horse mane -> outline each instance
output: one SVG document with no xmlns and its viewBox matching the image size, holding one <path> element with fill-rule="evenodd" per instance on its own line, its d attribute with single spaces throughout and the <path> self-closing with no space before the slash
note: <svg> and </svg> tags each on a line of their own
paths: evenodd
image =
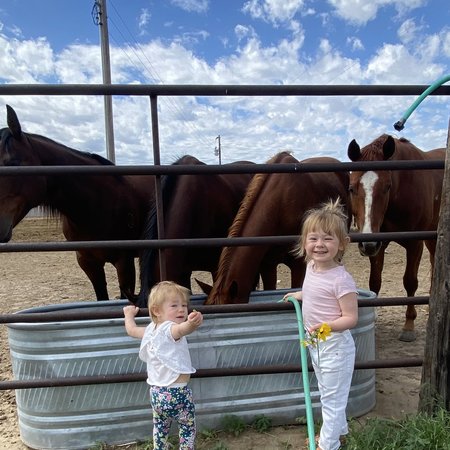
<svg viewBox="0 0 450 450">
<path fill-rule="evenodd" d="M 161 183 L 162 201 L 165 208 L 169 207 L 179 176 L 178 174 L 167 174 L 161 176 Z M 143 239 L 157 239 L 157 210 L 156 201 L 154 201 L 148 215 L 147 223 L 144 228 Z M 184 155 L 171 164 L 174 165 L 199 164 L 205 164 L 196 158 L 190 155 Z"/>
<path fill-rule="evenodd" d="M 29 133 L 23 133 L 30 138 L 32 138 L 46 142 L 46 143 L 60 148 L 60 149 L 84 158 L 86 157 L 102 165 L 114 165 L 114 163 L 102 156 L 98 154 L 85 151 L 81 151 L 67 146 L 63 144 L 41 135 Z"/>
<path fill-rule="evenodd" d="M 255 202 L 263 188 L 270 174 L 268 173 L 259 173 L 254 175 L 248 186 L 246 193 L 242 201 L 238 211 L 228 231 L 228 237 L 239 237 L 243 227 L 251 213 L 254 206 Z M 217 274 L 224 274 L 229 266 L 231 258 L 231 247 L 224 247 L 219 262 Z M 291 152 L 283 151 L 275 155 L 265 163 L 268 164 L 273 164 L 282 162 L 287 156 L 291 156 Z"/>
<path fill-rule="evenodd" d="M 390 136 L 387 134 L 383 134 L 377 138 L 372 142 L 366 146 L 362 150 L 362 160 L 367 161 L 375 161 L 380 159 L 380 155 L 383 153 L 383 146 L 386 140 Z M 397 141 L 403 144 L 408 144 L 415 147 L 407 138 L 401 137 Z"/>
<path fill-rule="evenodd" d="M 383 134 L 377 138 L 361 150 L 361 159 L 365 161 L 375 161 L 380 160 L 379 155 L 383 153 L 383 146 L 385 142 L 389 135 Z"/>
</svg>

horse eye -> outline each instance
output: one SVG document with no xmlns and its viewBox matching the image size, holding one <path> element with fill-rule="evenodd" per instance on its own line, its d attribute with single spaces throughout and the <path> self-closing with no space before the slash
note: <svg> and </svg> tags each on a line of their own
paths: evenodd
<svg viewBox="0 0 450 450">
<path fill-rule="evenodd" d="M 351 184 L 349 187 L 349 192 L 352 194 L 354 194 L 355 191 L 353 186 Z"/>
</svg>

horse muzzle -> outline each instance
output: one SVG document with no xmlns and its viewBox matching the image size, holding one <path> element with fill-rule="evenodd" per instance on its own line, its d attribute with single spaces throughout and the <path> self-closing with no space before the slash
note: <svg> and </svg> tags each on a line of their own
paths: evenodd
<svg viewBox="0 0 450 450">
<path fill-rule="evenodd" d="M 380 249 L 382 243 L 380 242 L 362 242 L 358 244 L 358 248 L 362 256 L 371 257 L 376 255 Z"/>
</svg>

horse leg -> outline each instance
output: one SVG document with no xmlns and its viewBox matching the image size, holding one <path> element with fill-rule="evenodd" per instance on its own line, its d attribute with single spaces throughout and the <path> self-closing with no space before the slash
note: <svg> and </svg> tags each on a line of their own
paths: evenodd
<svg viewBox="0 0 450 450">
<path fill-rule="evenodd" d="M 126 256 L 119 259 L 114 263 L 114 267 L 116 268 L 118 279 L 120 291 L 120 299 L 127 299 L 134 303 L 136 300 L 135 290 L 136 278 L 136 274 L 134 256 Z"/>
<path fill-rule="evenodd" d="M 434 269 L 435 253 L 437 243 L 436 240 L 428 240 L 424 242 L 429 252 L 430 258 L 431 271 L 430 274 L 430 293 L 431 293 L 433 278 Z"/>
<path fill-rule="evenodd" d="M 260 268 L 260 274 L 262 279 L 263 285 L 263 290 L 275 290 L 277 286 L 277 263 L 261 263 Z"/>
<path fill-rule="evenodd" d="M 76 254 L 77 260 L 80 267 L 85 273 L 91 282 L 93 286 L 96 296 L 96 300 L 108 300 L 109 298 L 107 290 L 107 285 L 105 273 L 104 268 L 104 264 L 93 258 L 88 256 L 82 252 L 77 251 Z"/>
<path fill-rule="evenodd" d="M 423 241 L 409 241 L 409 242 L 398 243 L 406 249 L 406 265 L 403 282 L 408 298 L 414 296 L 418 286 L 418 271 L 423 250 Z M 416 339 L 416 334 L 414 328 L 414 322 L 417 316 L 415 305 L 408 305 L 406 311 L 406 317 L 404 326 L 399 338 L 400 341 L 411 342 Z"/>
<path fill-rule="evenodd" d="M 291 287 L 301 287 L 303 284 L 306 268 L 305 262 L 304 262 L 302 258 L 301 260 L 295 260 L 291 265 Z"/>
<path fill-rule="evenodd" d="M 385 251 L 390 242 L 383 242 L 381 247 L 375 256 L 369 257 L 370 265 L 369 285 L 369 289 L 374 292 L 378 295 L 380 291 L 381 287 L 382 279 L 382 273 L 384 265 Z"/>
</svg>

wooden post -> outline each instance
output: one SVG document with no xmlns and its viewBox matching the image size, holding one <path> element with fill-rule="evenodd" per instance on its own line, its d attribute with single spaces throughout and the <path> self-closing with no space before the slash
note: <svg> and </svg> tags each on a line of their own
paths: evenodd
<svg viewBox="0 0 450 450">
<path fill-rule="evenodd" d="M 437 243 L 429 308 L 429 313 L 420 393 L 419 408 L 420 412 L 431 414 L 441 406 L 450 412 L 450 160 L 450 121 L 447 142 L 447 147 L 441 205 L 439 222 L 437 232 Z"/>
</svg>

